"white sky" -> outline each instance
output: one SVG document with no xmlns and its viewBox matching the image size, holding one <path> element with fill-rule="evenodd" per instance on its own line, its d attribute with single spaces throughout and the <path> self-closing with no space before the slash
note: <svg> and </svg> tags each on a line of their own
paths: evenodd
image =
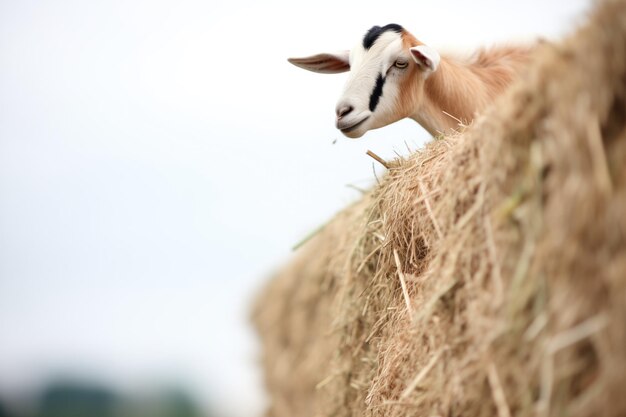
<svg viewBox="0 0 626 417">
<path fill-rule="evenodd" d="M 84 372 L 130 388 L 162 378 L 175 378 L 188 385 L 199 398 L 237 416 L 258 414 L 263 403 L 253 334 L 246 325 L 250 300 L 271 274 L 288 258 L 292 246 L 359 194 L 347 184 L 366 187 L 373 182 L 372 160 L 363 153 L 369 148 L 385 158 L 419 146 L 429 137 L 413 121 L 404 121 L 353 140 L 343 138 L 333 127 L 334 107 L 347 76 L 310 74 L 287 64 L 287 56 L 351 48 L 373 24 L 399 23 L 433 47 L 463 51 L 479 45 L 543 36 L 556 37 L 572 29 L 588 6 L 588 0 L 533 1 L 365 1 L 263 2 L 158 1 L 0 0 L 0 394 L 38 385 L 52 371 Z"/>
</svg>

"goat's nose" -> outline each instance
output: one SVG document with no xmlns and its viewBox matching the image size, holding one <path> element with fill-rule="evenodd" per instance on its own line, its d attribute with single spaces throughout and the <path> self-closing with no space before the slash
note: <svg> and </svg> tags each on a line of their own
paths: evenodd
<svg viewBox="0 0 626 417">
<path fill-rule="evenodd" d="M 337 118 L 340 119 L 345 116 L 352 112 L 354 108 L 352 106 L 348 105 L 340 105 L 342 106 L 338 106 L 336 110 Z"/>
</svg>

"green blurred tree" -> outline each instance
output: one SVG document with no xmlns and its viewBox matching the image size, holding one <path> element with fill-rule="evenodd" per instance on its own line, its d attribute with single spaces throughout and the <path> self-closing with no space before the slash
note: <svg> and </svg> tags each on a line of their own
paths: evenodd
<svg viewBox="0 0 626 417">
<path fill-rule="evenodd" d="M 36 406 L 34 415 L 20 417 L 209 417 L 206 413 L 202 412 L 190 395 L 182 389 L 174 387 L 154 391 L 145 396 L 120 396 L 109 389 L 96 384 L 69 380 L 56 380 L 48 385 L 42 393 Z M 12 417 L 3 414 L 0 408 L 0 417 Z"/>
<path fill-rule="evenodd" d="M 4 406 L 2 402 L 0 400 L 0 417 L 10 417 L 10 415 L 8 411 Z"/>
<path fill-rule="evenodd" d="M 200 410 L 196 404 L 186 392 L 180 389 L 174 388 L 169 388 L 160 390 L 138 401 L 134 401 L 131 407 L 127 408 L 126 413 L 122 417 L 207 417 Z"/>
<path fill-rule="evenodd" d="M 40 398 L 35 417 L 116 417 L 116 410 L 119 399 L 112 391 L 94 384 L 88 384 L 69 381 L 55 381 L 45 389 Z"/>
</svg>

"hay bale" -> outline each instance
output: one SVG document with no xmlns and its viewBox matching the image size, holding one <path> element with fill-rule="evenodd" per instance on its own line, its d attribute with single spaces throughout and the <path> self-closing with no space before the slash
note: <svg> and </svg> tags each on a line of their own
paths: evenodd
<svg viewBox="0 0 626 417">
<path fill-rule="evenodd" d="M 585 26 L 560 44 L 543 45 L 525 79 L 498 102 L 496 106 L 459 136 L 436 140 L 409 157 L 394 161 L 382 183 L 340 214 L 300 250 L 296 258 L 269 283 L 255 304 L 253 318 L 263 343 L 263 361 L 271 405 L 267 415 L 276 417 L 337 416 L 626 416 L 626 182 L 626 1 L 608 1 L 600 3 Z"/>
</svg>

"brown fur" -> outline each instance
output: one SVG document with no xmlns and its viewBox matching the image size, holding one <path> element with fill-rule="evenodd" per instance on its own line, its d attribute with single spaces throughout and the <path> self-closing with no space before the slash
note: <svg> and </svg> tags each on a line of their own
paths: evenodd
<svg viewBox="0 0 626 417">
<path fill-rule="evenodd" d="M 424 78 L 420 76 L 420 70 L 418 66 L 411 62 L 408 73 L 405 87 L 401 89 L 396 106 L 397 112 L 400 116 L 400 118 L 411 117 L 415 112 L 415 108 L 420 102 L 423 96 L 422 92 L 424 88 Z M 410 48 L 415 46 L 423 44 L 407 31 L 402 32 L 403 47 L 407 53 Z"/>
<path fill-rule="evenodd" d="M 465 61 L 449 57 L 442 56 L 439 68 L 426 79 L 420 75 L 421 69 L 412 63 L 407 79 L 406 87 L 402 89 L 397 105 L 397 112 L 403 117 L 412 117 L 432 134 L 449 133 L 457 127 L 459 119 L 464 124 L 470 123 L 478 112 L 482 111 L 487 106 L 519 76 L 520 70 L 528 61 L 531 48 L 508 46 L 479 51 L 471 58 Z M 423 43 L 406 31 L 402 34 L 405 50 Z"/>
</svg>

